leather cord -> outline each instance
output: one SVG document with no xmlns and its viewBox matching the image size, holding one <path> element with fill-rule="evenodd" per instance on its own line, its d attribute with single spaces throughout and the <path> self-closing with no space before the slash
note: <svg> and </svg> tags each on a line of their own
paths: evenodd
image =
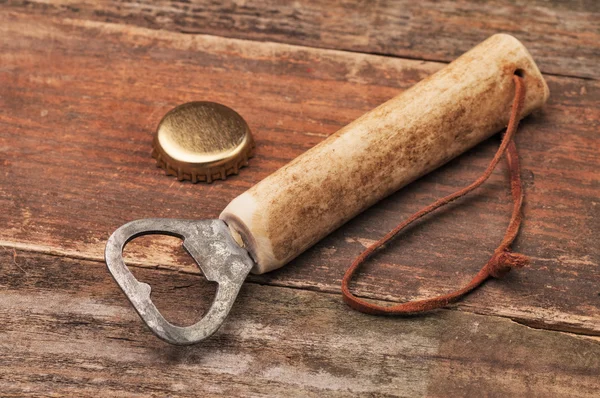
<svg viewBox="0 0 600 398">
<path fill-rule="evenodd" d="M 457 301 L 480 285 L 490 277 L 500 278 L 513 268 L 519 268 L 527 265 L 529 260 L 526 256 L 511 252 L 509 248 L 517 235 L 522 219 L 521 209 L 523 201 L 523 193 L 517 149 L 513 139 L 517 129 L 526 91 L 525 86 L 521 77 L 514 75 L 515 93 L 508 125 L 500 146 L 494 157 L 482 175 L 475 181 L 468 186 L 437 201 L 414 214 L 360 254 L 347 270 L 342 280 L 342 293 L 344 301 L 352 308 L 361 312 L 379 315 L 404 315 L 415 314 L 440 308 Z M 349 285 L 355 273 L 364 262 L 383 246 L 393 239 L 401 231 L 415 221 L 443 206 L 469 193 L 484 183 L 490 176 L 500 160 L 505 153 L 508 166 L 513 204 L 512 216 L 502 241 L 490 259 L 470 282 L 462 288 L 451 293 L 436 297 L 388 306 L 381 306 L 362 299 L 354 295 L 349 289 Z"/>
</svg>

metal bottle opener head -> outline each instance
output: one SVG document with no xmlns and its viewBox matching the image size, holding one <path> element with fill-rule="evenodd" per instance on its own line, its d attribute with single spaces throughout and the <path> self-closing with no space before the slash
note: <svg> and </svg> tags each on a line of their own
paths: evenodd
<svg viewBox="0 0 600 398">
<path fill-rule="evenodd" d="M 137 220 L 123 225 L 112 234 L 107 243 L 105 253 L 106 262 L 110 272 L 138 313 L 154 334 L 167 342 L 178 345 L 187 345 L 196 343 L 208 337 L 218 330 L 229 312 L 244 280 L 254 265 L 253 261 L 246 250 L 240 247 L 232 238 L 226 224 L 220 220 L 205 220 L 199 221 L 156 218 Z M 207 280 L 218 283 L 217 292 L 211 307 L 201 320 L 192 326 L 180 327 L 169 323 L 161 314 L 151 300 L 151 288 L 148 284 L 138 281 L 125 264 L 123 258 L 123 250 L 127 243 L 137 237 L 151 234 L 162 234 L 181 238 L 185 249 L 200 267 Z"/>
</svg>

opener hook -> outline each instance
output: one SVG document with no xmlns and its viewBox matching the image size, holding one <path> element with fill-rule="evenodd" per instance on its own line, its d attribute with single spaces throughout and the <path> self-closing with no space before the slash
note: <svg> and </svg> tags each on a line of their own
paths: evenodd
<svg viewBox="0 0 600 398">
<path fill-rule="evenodd" d="M 230 310 L 243 282 L 254 264 L 248 253 L 235 242 L 229 233 L 227 225 L 222 220 L 204 220 L 200 221 L 169 219 L 142 219 L 127 223 L 115 231 L 106 244 L 105 259 L 110 272 L 138 313 L 150 329 L 160 338 L 172 344 L 183 345 L 193 344 L 210 336 L 220 327 Z M 217 292 L 210 309 L 198 323 L 187 327 L 179 327 L 168 322 L 160 313 L 150 298 L 151 288 L 148 284 L 138 281 L 126 266 L 123 259 L 123 250 L 126 244 L 137 237 L 152 234 L 162 234 L 181 238 L 185 249 L 201 268 L 207 280 L 218 283 Z"/>
</svg>

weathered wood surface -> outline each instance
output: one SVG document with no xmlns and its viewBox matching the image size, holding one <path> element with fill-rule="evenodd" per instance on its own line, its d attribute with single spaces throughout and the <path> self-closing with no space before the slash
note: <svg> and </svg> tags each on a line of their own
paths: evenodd
<svg viewBox="0 0 600 398">
<path fill-rule="evenodd" d="M 216 218 L 227 202 L 345 124 L 442 67 L 441 64 L 283 45 L 163 32 L 106 23 L 38 17 L 6 11 L 0 17 L 0 165 L 1 245 L 101 262 L 106 238 L 124 222 L 143 217 Z M 600 335 L 599 247 L 597 241 L 600 220 L 598 206 L 600 160 L 598 156 L 599 82 L 548 76 L 552 98 L 544 110 L 526 119 L 518 135 L 527 193 L 524 228 L 515 249 L 533 257 L 533 265 L 508 276 L 504 281 L 492 281 L 456 307 L 462 310 L 509 317 L 532 326 Z M 359 278 L 356 288 L 361 296 L 394 301 L 422 298 L 448 291 L 466 282 L 481 267 L 501 238 L 509 217 L 510 205 L 504 169 L 500 168 L 481 191 L 409 230 Z M 366 211 L 283 269 L 252 280 L 258 283 L 337 293 L 344 270 L 365 245 L 384 234 L 406 216 L 440 196 L 467 184 L 480 174 L 499 144 L 494 138 L 446 166 Z M 257 140 L 257 155 L 239 176 L 209 185 L 182 184 L 161 174 L 149 155 L 153 131 L 161 116 L 175 104 L 198 99 L 214 100 L 231 106 L 248 120 Z M 181 258 L 174 242 L 146 239 L 131 248 L 137 265 L 197 272 L 196 267 Z"/>
<path fill-rule="evenodd" d="M 141 217 L 216 218 L 225 205 L 234 197 L 355 118 L 444 66 L 440 63 L 154 30 L 129 25 L 208 33 L 441 60 L 452 59 L 492 32 L 514 28 L 546 72 L 597 78 L 598 27 L 592 23 L 598 4 L 580 2 L 568 7 L 559 2 L 511 4 L 490 0 L 478 8 L 461 2 L 455 12 L 444 2 L 431 7 L 399 3 L 332 4 L 328 15 L 318 3 L 269 6 L 264 2 L 206 5 L 205 12 L 174 3 L 103 2 L 101 10 L 89 1 L 22 2 L 0 0 L 0 187 L 0 322 L 0 389 L 2 396 L 74 395 L 79 396 L 460 396 L 599 396 L 600 344 L 598 338 L 525 327 L 506 318 L 535 327 L 600 336 L 600 250 L 596 237 L 600 230 L 599 81 L 549 76 L 551 99 L 546 108 L 527 119 L 517 135 L 527 193 L 526 222 L 515 249 L 532 256 L 533 265 L 486 285 L 457 306 L 422 317 L 378 318 L 355 313 L 343 305 L 337 290 L 345 268 L 361 250 L 415 210 L 473 180 L 487 164 L 499 141 L 494 138 L 355 218 L 284 269 L 247 282 L 226 324 L 214 337 L 195 347 L 171 347 L 151 336 L 110 277 L 101 259 L 106 238 L 123 222 Z M 503 166 L 480 192 L 412 228 L 374 262 L 356 284 L 358 294 L 380 300 L 399 301 L 443 293 L 467 281 L 489 257 L 508 221 L 510 203 Z M 211 185 L 182 184 L 156 170 L 149 153 L 153 130 L 164 112 L 182 102 L 200 99 L 219 101 L 235 108 L 247 119 L 257 140 L 257 155 L 240 175 Z M 215 286 L 205 284 L 175 239 L 142 238 L 128 248 L 135 275 L 152 285 L 158 307 L 179 323 L 189 324 L 200 317 Z M 487 17 L 460 39 L 455 31 L 475 14 Z M 398 24 L 399 12 L 386 12 L 400 5 L 410 12 L 406 24 Z M 356 26 L 373 6 L 369 32 Z M 355 9 L 349 25 L 341 23 L 343 6 Z M 514 11 L 521 8 L 534 13 L 525 17 Z M 544 30 L 551 43 L 538 41 Z"/>
<path fill-rule="evenodd" d="M 540 396 L 597 397 L 600 393 L 600 340 L 528 328 L 506 319 L 451 311 L 440 311 L 432 315 L 401 320 L 370 316 L 347 310 L 337 296 L 303 290 L 246 284 L 228 320 L 216 336 L 195 346 L 177 347 L 161 342 L 147 331 L 101 263 L 37 254 L 0 250 L 0 323 L 0 389 L 2 396 L 50 396 L 63 395 L 83 397 L 130 396 L 234 396 L 337 397 L 360 396 L 381 397 L 404 396 Z M 162 307 L 180 322 L 191 323 L 200 316 L 197 303 L 189 298 L 207 293 L 198 276 L 154 270 L 135 269 L 137 277 L 154 285 Z"/>
<path fill-rule="evenodd" d="M 493 34 L 500 32 L 509 33 L 524 41 L 539 65 L 542 72 L 600 79 L 598 64 L 600 56 L 600 3 L 596 0 L 489 0 L 476 2 L 395 0 L 331 1 L 234 0 L 222 1 L 190 0 L 105 0 L 100 5 L 94 0 L 0 0 L 9 7 L 43 15 L 57 15 L 108 22 L 119 22 L 157 29 L 166 29 L 180 32 L 210 34 L 228 37 L 246 38 L 352 51 L 383 54 L 435 61 L 450 61 Z"/>
</svg>

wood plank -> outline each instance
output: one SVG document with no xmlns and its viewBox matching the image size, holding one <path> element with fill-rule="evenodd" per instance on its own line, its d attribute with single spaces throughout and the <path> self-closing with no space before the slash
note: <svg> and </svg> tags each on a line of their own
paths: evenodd
<svg viewBox="0 0 600 398">
<path fill-rule="evenodd" d="M 442 64 L 343 52 L 157 31 L 127 26 L 3 12 L 0 18 L 0 201 L 1 245 L 102 261 L 105 241 L 116 228 L 128 220 L 147 217 L 215 218 L 228 201 L 350 121 L 437 70 Z M 517 139 L 522 157 L 527 192 L 524 227 L 515 249 L 533 257 L 533 265 L 500 281 L 492 281 L 456 307 L 462 310 L 505 316 L 533 326 L 600 335 L 599 256 L 597 233 L 600 229 L 598 198 L 600 167 L 598 138 L 600 91 L 598 82 L 548 76 L 552 95 L 547 107 L 524 122 Z M 479 192 L 409 230 L 396 245 L 365 268 L 369 275 L 360 278 L 355 289 L 362 296 L 393 301 L 422 298 L 448 291 L 466 282 L 487 260 L 500 239 L 508 221 L 510 206 L 503 165 Z M 463 187 L 481 173 L 499 143 L 493 138 L 453 162 L 385 200 L 335 232 L 284 269 L 252 280 L 261 283 L 337 293 L 344 270 L 362 249 L 408 215 L 442 195 Z M 230 105 L 248 120 L 257 140 L 257 156 L 239 176 L 209 185 L 179 183 L 161 174 L 149 156 L 153 130 L 166 110 L 180 103 L 198 99 L 213 100 Z M 170 240 L 145 239 L 132 246 L 133 263 L 148 267 L 161 267 L 196 273 L 198 268 L 181 259 L 179 247 Z"/>
<path fill-rule="evenodd" d="M 161 342 L 147 330 L 113 282 L 105 267 L 99 263 L 30 253 L 0 251 L 0 298 L 3 309 L 0 313 L 0 386 L 3 396 L 65 395 L 86 397 L 99 396 L 229 396 L 344 397 L 361 395 L 377 397 L 418 396 L 558 396 L 591 397 L 600 395 L 600 341 L 554 332 L 535 330 L 504 319 L 450 311 L 440 311 L 434 315 L 400 319 L 368 316 L 350 310 L 334 295 L 287 288 L 246 284 L 225 325 L 211 338 L 195 346 L 177 347 Z M 185 325 L 198 318 L 198 301 L 207 300 L 206 291 L 198 276 L 154 270 L 135 269 L 137 276 L 155 286 L 162 305 Z"/>
<path fill-rule="evenodd" d="M 43 0 L 4 0 L 6 8 L 21 9 L 43 15 L 55 15 L 109 22 L 133 24 L 154 29 L 165 29 L 179 32 L 211 34 L 227 37 L 272 41 L 316 47 L 347 50 L 437 61 L 450 61 L 491 35 L 500 32 L 510 33 L 524 41 L 544 73 L 595 78 L 600 78 L 597 65 L 600 58 L 600 3 L 595 0 L 564 1 L 558 0 L 489 0 L 476 2 L 388 0 L 368 1 L 349 1 L 345 0 L 325 1 L 303 0 L 290 2 L 278 0 L 241 0 L 219 1 L 191 0 L 104 0 L 101 7 L 93 0 L 57 0 L 50 2 Z"/>
</svg>

